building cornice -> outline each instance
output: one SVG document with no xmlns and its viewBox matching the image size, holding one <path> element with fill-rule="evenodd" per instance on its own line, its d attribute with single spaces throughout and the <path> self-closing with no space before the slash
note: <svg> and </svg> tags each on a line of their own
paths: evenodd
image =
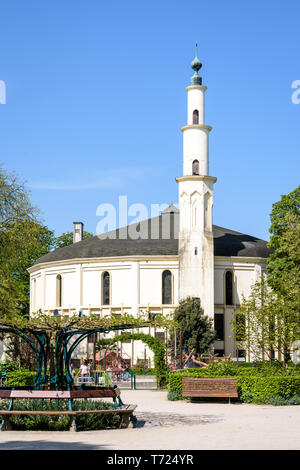
<svg viewBox="0 0 300 470">
<path fill-rule="evenodd" d="M 81 264 L 89 264 L 105 262 L 120 262 L 149 261 L 173 261 L 178 262 L 178 255 L 150 255 L 144 256 L 130 256 L 110 257 L 88 258 L 77 258 L 66 260 L 55 261 L 44 263 L 40 263 L 28 268 L 28 272 L 31 274 L 42 269 L 48 268 L 52 268 L 58 266 L 72 265 Z M 267 258 L 259 257 L 249 257 L 233 256 L 229 257 L 219 256 L 214 256 L 214 263 L 219 262 L 227 262 L 234 263 L 236 262 L 246 264 L 267 264 Z"/>
<path fill-rule="evenodd" d="M 61 266 L 79 264 L 83 264 L 105 262 L 121 262 L 150 261 L 178 261 L 178 255 L 150 255 L 138 256 L 135 255 L 131 256 L 108 257 L 90 258 L 78 258 L 47 262 L 48 263 L 39 263 L 34 265 L 27 269 L 30 274 L 41 269 L 47 268 L 51 268 L 57 266 Z"/>
</svg>

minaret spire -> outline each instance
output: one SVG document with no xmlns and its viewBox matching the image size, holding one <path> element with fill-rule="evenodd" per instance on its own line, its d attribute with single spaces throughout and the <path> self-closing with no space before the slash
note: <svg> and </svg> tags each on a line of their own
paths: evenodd
<svg viewBox="0 0 300 470">
<path fill-rule="evenodd" d="M 196 54 L 194 59 L 191 64 L 191 67 L 194 71 L 195 72 L 191 79 L 191 84 L 194 85 L 202 85 L 202 78 L 199 76 L 198 71 L 201 69 L 202 65 L 198 57 L 198 44 L 196 41 Z"/>
</svg>

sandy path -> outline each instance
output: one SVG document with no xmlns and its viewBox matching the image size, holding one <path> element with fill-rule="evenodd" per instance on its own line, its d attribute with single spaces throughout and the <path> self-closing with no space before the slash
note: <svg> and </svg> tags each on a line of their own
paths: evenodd
<svg viewBox="0 0 300 470">
<path fill-rule="evenodd" d="M 0 450 L 9 449 L 73 449 L 94 450 L 105 449 L 109 450 L 170 449 L 224 449 L 228 450 L 249 449 L 275 449 L 296 450 L 300 449 L 300 406 L 291 406 L 275 407 L 264 405 L 260 406 L 243 404 L 211 403 L 192 403 L 180 401 L 169 402 L 165 391 L 155 391 L 145 390 L 127 391 L 123 390 L 122 398 L 125 403 L 134 403 L 138 405 L 136 412 L 138 420 L 138 427 L 134 429 L 88 431 L 75 433 L 67 432 L 32 432 L 10 431 L 0 433 Z"/>
</svg>

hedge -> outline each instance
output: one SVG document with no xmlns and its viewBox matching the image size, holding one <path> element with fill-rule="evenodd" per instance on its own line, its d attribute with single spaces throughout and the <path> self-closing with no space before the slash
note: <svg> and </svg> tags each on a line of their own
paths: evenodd
<svg viewBox="0 0 300 470">
<path fill-rule="evenodd" d="M 300 394 L 300 376 L 268 376 L 264 377 L 254 376 L 246 376 L 246 374 L 241 374 L 237 376 L 238 393 L 239 399 L 243 402 L 250 403 L 265 404 L 269 403 L 272 398 L 279 397 L 286 398 L 293 397 Z M 169 390 L 168 398 L 172 400 L 179 399 L 183 399 L 182 394 L 182 376 L 202 378 L 211 376 L 206 369 L 200 371 L 196 372 L 171 373 L 169 377 L 168 392 Z M 224 375 L 220 376 L 218 377 L 224 377 Z"/>
<path fill-rule="evenodd" d="M 238 377 L 238 391 L 240 400 L 244 402 L 262 404 L 270 403 L 270 400 L 278 397 L 285 398 L 293 397 L 300 394 L 300 376 L 280 377 L 270 376 L 268 377 Z"/>
</svg>

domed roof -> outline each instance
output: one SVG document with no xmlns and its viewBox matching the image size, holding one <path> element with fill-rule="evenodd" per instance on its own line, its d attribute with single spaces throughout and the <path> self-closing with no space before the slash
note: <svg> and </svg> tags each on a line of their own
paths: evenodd
<svg viewBox="0 0 300 470">
<path fill-rule="evenodd" d="M 86 239 L 68 246 L 57 249 L 45 255 L 37 260 L 35 264 L 54 262 L 75 259 L 100 258 L 131 256 L 178 256 L 179 212 L 175 205 L 171 210 L 166 210 L 160 216 L 142 221 L 119 229 Z M 245 257 L 258 257 L 267 258 L 271 252 L 267 247 L 267 242 L 252 236 L 244 234 L 214 225 L 213 227 L 214 249 L 214 256 L 221 256 L 228 257 L 232 256 Z"/>
</svg>

